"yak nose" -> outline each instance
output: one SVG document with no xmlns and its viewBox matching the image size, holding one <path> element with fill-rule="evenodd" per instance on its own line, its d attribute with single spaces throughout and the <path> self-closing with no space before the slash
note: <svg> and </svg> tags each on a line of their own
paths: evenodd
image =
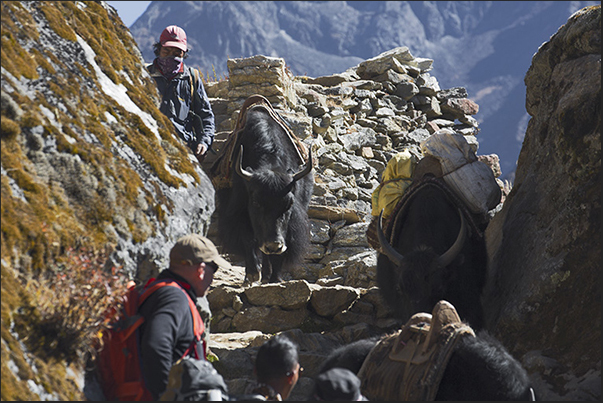
<svg viewBox="0 0 603 403">
<path fill-rule="evenodd" d="M 287 248 L 284 242 L 276 241 L 274 242 L 267 242 L 263 244 L 260 248 L 263 253 L 268 254 L 281 254 L 285 252 Z"/>
</svg>

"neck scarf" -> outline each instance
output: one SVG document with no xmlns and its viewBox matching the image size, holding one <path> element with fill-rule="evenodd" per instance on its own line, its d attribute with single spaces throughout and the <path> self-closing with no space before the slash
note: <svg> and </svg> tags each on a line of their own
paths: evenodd
<svg viewBox="0 0 603 403">
<path fill-rule="evenodd" d="M 173 57 L 159 58 L 159 57 L 155 59 L 157 66 L 161 72 L 167 79 L 171 80 L 174 76 L 183 71 L 184 64 L 183 61 L 184 59 L 180 57 Z"/>
</svg>

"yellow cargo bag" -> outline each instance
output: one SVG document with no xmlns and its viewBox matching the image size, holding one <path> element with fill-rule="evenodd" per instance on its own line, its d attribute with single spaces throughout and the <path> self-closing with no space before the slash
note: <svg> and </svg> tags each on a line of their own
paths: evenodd
<svg viewBox="0 0 603 403">
<path fill-rule="evenodd" d="M 417 163 L 417 159 L 407 149 L 396 154 L 390 159 L 382 176 L 382 180 L 378 187 L 373 191 L 371 200 L 372 204 L 372 216 L 378 217 L 382 209 L 384 209 L 383 217 L 386 218 L 390 216 L 397 203 L 411 183 L 413 172 Z"/>
</svg>

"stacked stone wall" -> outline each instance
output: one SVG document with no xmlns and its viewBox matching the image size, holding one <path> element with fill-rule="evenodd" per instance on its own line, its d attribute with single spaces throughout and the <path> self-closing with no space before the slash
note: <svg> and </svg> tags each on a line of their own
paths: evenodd
<svg viewBox="0 0 603 403">
<path fill-rule="evenodd" d="M 407 47 L 399 47 L 368 60 L 340 74 L 316 78 L 291 76 L 283 59 L 263 56 L 228 60 L 229 80 L 206 84 L 215 111 L 218 129 L 214 145 L 217 155 L 232 129 L 242 103 L 252 94 L 261 94 L 267 98 L 300 139 L 311 148 L 318 162 L 315 172 L 315 184 L 309 212 L 312 223 L 312 247 L 305 264 L 294 273 L 289 273 L 289 279 L 304 279 L 314 282 L 329 272 L 333 278 L 340 278 L 341 285 L 366 287 L 374 285 L 375 252 L 366 241 L 365 232 L 371 218 L 371 197 L 390 158 L 398 152 L 407 149 L 418 159 L 422 158 L 420 144 L 439 129 L 447 129 L 463 135 L 474 151 L 478 152 L 478 122 L 473 116 L 479 111 L 478 105 L 469 99 L 465 88 L 441 89 L 436 78 L 429 74 L 433 60 L 411 56 Z M 501 174 L 498 155 L 492 154 L 478 157 L 493 169 L 496 179 Z M 208 168 L 216 157 L 209 157 L 205 163 Z M 349 273 L 350 266 L 363 275 Z M 504 183 L 497 179 L 502 189 Z"/>
</svg>

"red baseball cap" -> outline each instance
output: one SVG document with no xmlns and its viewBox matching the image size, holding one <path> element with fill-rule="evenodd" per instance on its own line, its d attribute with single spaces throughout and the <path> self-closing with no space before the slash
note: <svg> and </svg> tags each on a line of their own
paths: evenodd
<svg viewBox="0 0 603 403">
<path fill-rule="evenodd" d="M 187 37 L 185 31 L 181 28 L 175 25 L 171 25 L 164 29 L 160 36 L 160 42 L 162 46 L 169 47 L 174 47 L 180 49 L 185 52 L 187 51 Z"/>
</svg>

